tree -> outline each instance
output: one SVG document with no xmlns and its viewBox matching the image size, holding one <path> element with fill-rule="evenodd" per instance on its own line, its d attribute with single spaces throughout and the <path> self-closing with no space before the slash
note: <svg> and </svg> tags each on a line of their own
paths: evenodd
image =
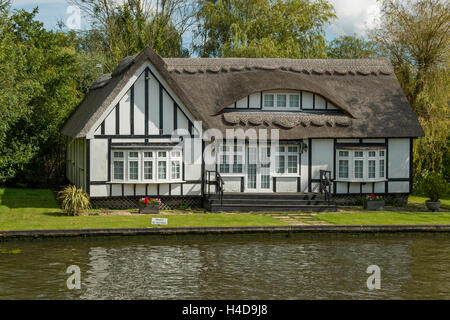
<svg viewBox="0 0 450 320">
<path fill-rule="evenodd" d="M 406 0 L 402 1 L 394 0 L 381 0 L 381 26 L 374 30 L 371 35 L 373 40 L 379 47 L 382 53 L 390 58 L 393 63 L 406 95 L 417 114 L 423 117 L 429 117 L 429 109 L 427 105 L 421 102 L 419 98 L 425 87 L 426 74 L 436 67 L 444 67 L 449 59 L 450 29 L 450 4 L 448 0 Z"/>
<path fill-rule="evenodd" d="M 73 4 L 77 5 L 90 20 L 93 28 L 79 37 L 86 41 L 83 45 L 90 48 L 90 52 L 101 52 L 107 57 L 105 71 L 111 71 L 124 57 L 138 53 L 147 45 L 151 46 L 156 52 L 165 57 L 176 57 L 185 56 L 189 53 L 182 47 L 182 36 L 190 25 L 193 13 L 189 10 L 189 2 L 178 0 L 127 0 L 122 3 L 112 0 L 70 0 Z"/>
<path fill-rule="evenodd" d="M 84 78 L 88 72 L 97 72 L 94 67 L 80 73 L 82 59 L 76 52 L 74 34 L 48 31 L 43 28 L 43 24 L 35 20 L 38 10 L 34 9 L 31 13 L 21 10 L 11 14 L 5 11 L 0 17 L 0 169 L 0 182 L 22 181 L 36 186 L 48 184 L 64 177 L 64 139 L 59 132 L 62 123 L 83 97 L 83 93 L 79 88 L 81 84 L 87 82 Z M 95 75 L 87 77 L 93 79 Z"/>
<path fill-rule="evenodd" d="M 197 27 L 195 34 L 197 40 L 195 44 L 195 50 L 202 57 L 282 57 L 301 58 L 326 56 L 324 32 L 324 26 L 335 17 L 333 7 L 325 0 L 312 1 L 294 0 L 198 0 Z"/>
<path fill-rule="evenodd" d="M 420 139 L 415 143 L 414 150 L 415 185 L 420 186 L 422 180 L 431 172 L 443 172 L 448 182 L 449 164 L 449 114 L 450 74 L 448 68 L 450 64 L 449 54 L 450 34 L 450 2 L 446 0 L 406 0 L 402 1 L 388 0 L 381 0 L 381 18 L 379 27 L 371 32 L 371 38 L 378 46 L 382 54 L 390 58 L 393 64 L 396 75 L 411 105 L 417 114 L 425 132 L 425 137 Z"/>
<path fill-rule="evenodd" d="M 327 57 L 330 58 L 347 59 L 370 58 L 377 56 L 377 50 L 375 44 L 372 42 L 356 36 L 356 35 L 352 36 L 341 36 L 330 41 L 327 45 Z"/>
</svg>

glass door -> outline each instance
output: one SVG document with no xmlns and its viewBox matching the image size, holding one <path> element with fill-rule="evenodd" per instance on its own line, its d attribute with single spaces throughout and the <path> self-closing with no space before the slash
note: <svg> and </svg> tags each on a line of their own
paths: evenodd
<svg viewBox="0 0 450 320">
<path fill-rule="evenodd" d="M 257 147 L 251 147 L 249 146 L 247 151 L 246 172 L 246 189 L 249 191 L 253 191 L 253 192 L 257 191 L 258 187 L 257 180 L 258 159 Z"/>
<path fill-rule="evenodd" d="M 271 173 L 270 156 L 270 146 L 248 146 L 246 154 L 246 173 L 245 190 L 251 192 L 270 192 L 272 189 Z"/>
</svg>

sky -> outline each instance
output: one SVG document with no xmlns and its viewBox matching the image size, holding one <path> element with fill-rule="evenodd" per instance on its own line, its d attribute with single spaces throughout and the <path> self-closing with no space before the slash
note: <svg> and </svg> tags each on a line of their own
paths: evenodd
<svg viewBox="0 0 450 320">
<path fill-rule="evenodd" d="M 330 25 L 326 27 L 326 38 L 329 40 L 342 35 L 356 35 L 364 37 L 367 35 L 367 29 L 372 27 L 376 24 L 376 20 L 380 13 L 379 6 L 376 0 L 329 0 L 335 9 L 338 18 Z M 13 0 L 13 8 L 18 9 L 26 9 L 28 12 L 38 5 L 39 9 L 39 13 L 37 17 L 40 21 L 44 22 L 44 26 L 49 29 L 56 28 L 57 22 L 62 21 L 66 23 L 74 23 L 74 19 L 70 20 L 71 13 L 68 13 L 69 5 L 66 0 Z M 82 18 L 80 24 L 81 29 L 87 29 L 90 25 Z"/>
</svg>

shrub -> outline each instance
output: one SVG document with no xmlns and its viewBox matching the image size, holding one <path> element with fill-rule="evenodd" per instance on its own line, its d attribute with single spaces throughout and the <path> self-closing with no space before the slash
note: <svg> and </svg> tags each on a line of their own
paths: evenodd
<svg viewBox="0 0 450 320">
<path fill-rule="evenodd" d="M 447 184 L 441 173 L 431 172 L 423 179 L 422 184 L 423 191 L 425 196 L 429 197 L 431 201 L 435 202 L 444 196 L 447 192 Z"/>
<path fill-rule="evenodd" d="M 61 206 L 63 210 L 67 215 L 74 216 L 80 215 L 84 210 L 90 209 L 90 202 L 89 195 L 82 190 L 82 189 L 72 185 L 69 185 L 57 194 L 59 195 L 58 199 L 62 200 Z"/>
</svg>

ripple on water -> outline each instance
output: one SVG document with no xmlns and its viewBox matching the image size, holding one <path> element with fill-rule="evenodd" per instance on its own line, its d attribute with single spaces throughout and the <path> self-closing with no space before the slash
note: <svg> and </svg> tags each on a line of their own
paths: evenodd
<svg viewBox="0 0 450 320">
<path fill-rule="evenodd" d="M 93 239 L 62 241 L 42 241 L 1 243 L 0 248 L 23 250 L 20 254 L 10 255 L 0 254 L 0 298 L 45 299 L 67 299 L 71 298 L 88 299 L 371 299 L 384 298 L 409 299 L 450 298 L 450 241 L 448 235 L 428 234 L 397 235 L 380 234 L 376 235 L 325 235 L 284 237 L 280 236 L 212 237 L 184 237 L 162 239 L 154 237 L 134 237 L 115 239 Z M 71 265 L 78 265 L 81 270 L 82 289 L 71 291 L 66 288 L 66 268 Z M 366 286 L 367 277 L 366 268 L 373 263 L 381 268 L 381 290 L 368 290 Z"/>
</svg>

